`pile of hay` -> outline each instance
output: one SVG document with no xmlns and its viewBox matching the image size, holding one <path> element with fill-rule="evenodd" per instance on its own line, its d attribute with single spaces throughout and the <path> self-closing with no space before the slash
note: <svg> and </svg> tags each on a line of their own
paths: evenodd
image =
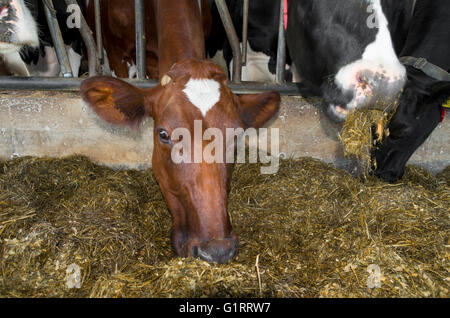
<svg viewBox="0 0 450 318">
<path fill-rule="evenodd" d="M 0 163 L 0 296 L 13 297 L 248 297 L 449 297 L 449 244 L 450 168 L 436 177 L 419 168 L 409 167 L 402 182 L 390 185 L 371 178 L 362 181 L 315 159 L 285 160 L 276 175 L 260 175 L 259 165 L 236 165 L 229 200 L 229 211 L 232 224 L 241 241 L 237 259 L 226 265 L 209 264 L 200 260 L 175 258 L 171 250 L 169 237 L 171 224 L 170 215 L 151 171 L 116 171 L 95 165 L 83 157 L 71 157 L 64 160 L 25 158 Z M 369 273 L 372 264 L 380 268 L 380 276 Z M 379 288 L 369 288 L 368 281 L 373 283 L 379 279 Z"/>
</svg>

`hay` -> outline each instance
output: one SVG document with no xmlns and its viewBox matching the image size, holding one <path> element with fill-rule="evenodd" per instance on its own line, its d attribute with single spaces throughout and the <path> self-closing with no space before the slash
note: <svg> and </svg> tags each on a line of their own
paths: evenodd
<svg viewBox="0 0 450 318">
<path fill-rule="evenodd" d="M 383 137 L 388 121 L 386 113 L 379 110 L 365 109 L 363 110 L 358 110 L 349 114 L 338 136 L 343 148 L 345 157 L 349 158 L 353 157 L 359 160 L 364 167 L 363 171 L 367 172 L 370 167 L 371 161 L 371 152 L 376 145 L 376 140 L 373 139 L 373 130 L 374 124 L 377 128 L 377 133 L 380 139 Z"/>
<path fill-rule="evenodd" d="M 370 177 L 361 181 L 342 171 L 314 159 L 284 160 L 277 175 L 260 175 L 259 165 L 236 165 L 229 200 L 229 211 L 233 227 L 241 240 L 237 259 L 226 265 L 209 264 L 199 260 L 174 258 L 170 245 L 170 215 L 151 171 L 116 171 L 95 165 L 85 158 L 76 156 L 64 159 L 46 159 L 26 158 L 0 163 L 0 296 L 9 297 L 403 297 L 449 297 L 449 230 L 450 168 L 435 177 L 418 167 L 408 167 L 403 182 L 387 184 Z M 381 269 L 380 288 L 368 288 L 368 281 L 372 276 L 367 269 L 373 263 Z M 69 288 L 76 273 L 71 270 L 79 269 L 80 288 Z"/>
<path fill-rule="evenodd" d="M 367 176 L 372 168 L 376 170 L 376 163 L 372 158 L 372 151 L 378 147 L 385 137 L 389 136 L 388 124 L 396 112 L 399 101 L 399 96 L 392 102 L 388 102 L 378 101 L 372 106 L 356 110 L 349 113 L 338 136 L 343 148 L 345 157 L 357 159 L 361 167 L 362 175 Z"/>
</svg>

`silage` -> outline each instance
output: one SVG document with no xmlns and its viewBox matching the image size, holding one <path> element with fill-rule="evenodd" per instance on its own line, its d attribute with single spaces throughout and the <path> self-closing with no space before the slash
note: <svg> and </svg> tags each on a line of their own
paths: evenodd
<svg viewBox="0 0 450 318">
<path fill-rule="evenodd" d="M 371 177 L 361 180 L 322 162 L 309 158 L 283 161 L 276 175 L 261 175 L 259 165 L 236 165 L 229 200 L 229 212 L 232 225 L 240 240 L 238 258 L 225 265 L 209 264 L 200 260 L 176 258 L 171 250 L 170 239 L 171 218 L 158 186 L 151 171 L 117 171 L 95 165 L 83 157 L 76 156 L 63 159 L 22 158 L 0 163 L 0 295 L 7 297 L 401 297 L 449 297 L 449 213 L 450 189 L 448 168 L 436 177 L 421 168 L 409 167 L 403 180 L 395 184 L 387 184 Z M 381 269 L 380 288 L 368 288 L 369 265 L 377 265 Z M 71 264 L 80 268 L 80 288 L 68 288 Z"/>
<path fill-rule="evenodd" d="M 376 169 L 377 162 L 372 157 L 373 151 L 380 147 L 385 140 L 390 134 L 388 126 L 390 121 L 395 114 L 399 103 L 398 98 L 393 103 L 387 103 L 380 101 L 369 107 L 357 109 L 349 113 L 343 125 L 338 137 L 342 145 L 345 157 L 350 158 L 355 158 L 360 165 L 363 175 L 369 174 L 372 169 Z"/>
</svg>

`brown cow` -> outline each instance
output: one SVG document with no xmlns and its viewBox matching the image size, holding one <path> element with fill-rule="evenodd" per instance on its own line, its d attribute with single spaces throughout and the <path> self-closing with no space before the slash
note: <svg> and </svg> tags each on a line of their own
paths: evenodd
<svg viewBox="0 0 450 318">
<path fill-rule="evenodd" d="M 197 58 L 204 55 L 204 41 L 209 34 L 211 23 L 211 15 L 208 0 L 202 0 L 202 23 L 192 23 L 196 21 L 201 21 L 199 6 L 197 1 L 191 0 L 154 0 L 145 2 L 146 12 L 146 36 L 147 40 L 146 53 L 147 77 L 152 78 L 159 78 L 159 74 L 164 74 L 169 70 L 170 66 L 179 60 L 179 56 L 186 58 Z M 104 47 L 107 54 L 111 70 L 120 78 L 128 78 L 130 67 L 136 63 L 135 17 L 134 0 L 101 0 L 102 31 Z M 90 0 L 87 11 L 88 22 L 92 29 L 95 30 L 94 10 L 94 2 Z M 179 40 L 183 40 L 175 46 L 170 42 Z"/>
<path fill-rule="evenodd" d="M 113 124 L 133 126 L 139 123 L 148 115 L 154 118 L 154 146 L 152 164 L 154 173 L 158 181 L 172 215 L 172 245 L 177 254 L 182 257 L 192 256 L 211 262 L 224 263 L 235 256 L 238 245 L 237 236 L 233 233 L 227 213 L 227 203 L 232 167 L 225 159 L 220 162 L 207 163 L 204 159 L 199 163 L 174 163 L 172 153 L 175 146 L 181 140 L 172 134 L 178 128 L 185 128 L 194 136 L 194 121 L 201 121 L 203 130 L 213 127 L 219 129 L 225 137 L 227 128 L 260 128 L 279 110 L 280 96 L 275 92 L 268 92 L 256 95 L 247 95 L 236 97 L 227 86 L 227 75 L 213 62 L 190 59 L 175 64 L 165 76 L 158 86 L 146 90 L 138 88 L 121 80 L 110 77 L 95 77 L 87 80 L 82 84 L 81 92 L 84 99 L 96 112 L 101 118 Z M 202 141 L 202 151 L 208 144 Z M 194 150 L 193 139 L 190 146 Z"/>
<path fill-rule="evenodd" d="M 155 54 L 158 58 L 158 73 L 162 79 L 159 85 L 151 89 L 143 90 L 121 80 L 108 77 L 97 77 L 88 79 L 82 84 L 81 91 L 83 98 L 96 112 L 102 118 L 111 123 L 120 125 L 137 126 L 147 115 L 154 118 L 154 146 L 152 163 L 153 169 L 172 215 L 172 246 L 179 257 L 194 256 L 210 262 L 225 263 L 236 254 L 238 245 L 237 236 L 233 233 L 227 213 L 227 200 L 232 166 L 225 161 L 208 163 L 203 159 L 197 163 L 174 163 L 172 150 L 181 141 L 173 133 L 178 128 L 183 128 L 195 135 L 195 120 L 201 122 L 203 131 L 207 128 L 217 128 L 225 137 L 227 128 L 236 128 L 261 127 L 278 111 L 280 100 L 279 93 L 269 92 L 257 95 L 246 95 L 239 97 L 233 94 L 227 86 L 227 76 L 216 64 L 205 60 L 204 34 L 197 0 L 153 0 L 151 1 L 154 11 L 158 42 L 158 49 Z M 124 1 L 120 1 L 120 8 L 124 9 Z M 207 145 L 202 140 L 201 149 Z"/>
</svg>

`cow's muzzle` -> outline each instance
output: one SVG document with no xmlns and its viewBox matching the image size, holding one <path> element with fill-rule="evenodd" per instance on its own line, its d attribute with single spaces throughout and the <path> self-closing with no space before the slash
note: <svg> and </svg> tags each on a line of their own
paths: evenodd
<svg viewBox="0 0 450 318">
<path fill-rule="evenodd" d="M 215 263 L 223 264 L 227 262 L 233 258 L 236 254 L 238 249 L 238 239 L 231 237 L 224 239 L 214 239 L 202 244 L 194 245 L 191 248 L 190 252 L 191 256 L 208 262 Z"/>
</svg>

